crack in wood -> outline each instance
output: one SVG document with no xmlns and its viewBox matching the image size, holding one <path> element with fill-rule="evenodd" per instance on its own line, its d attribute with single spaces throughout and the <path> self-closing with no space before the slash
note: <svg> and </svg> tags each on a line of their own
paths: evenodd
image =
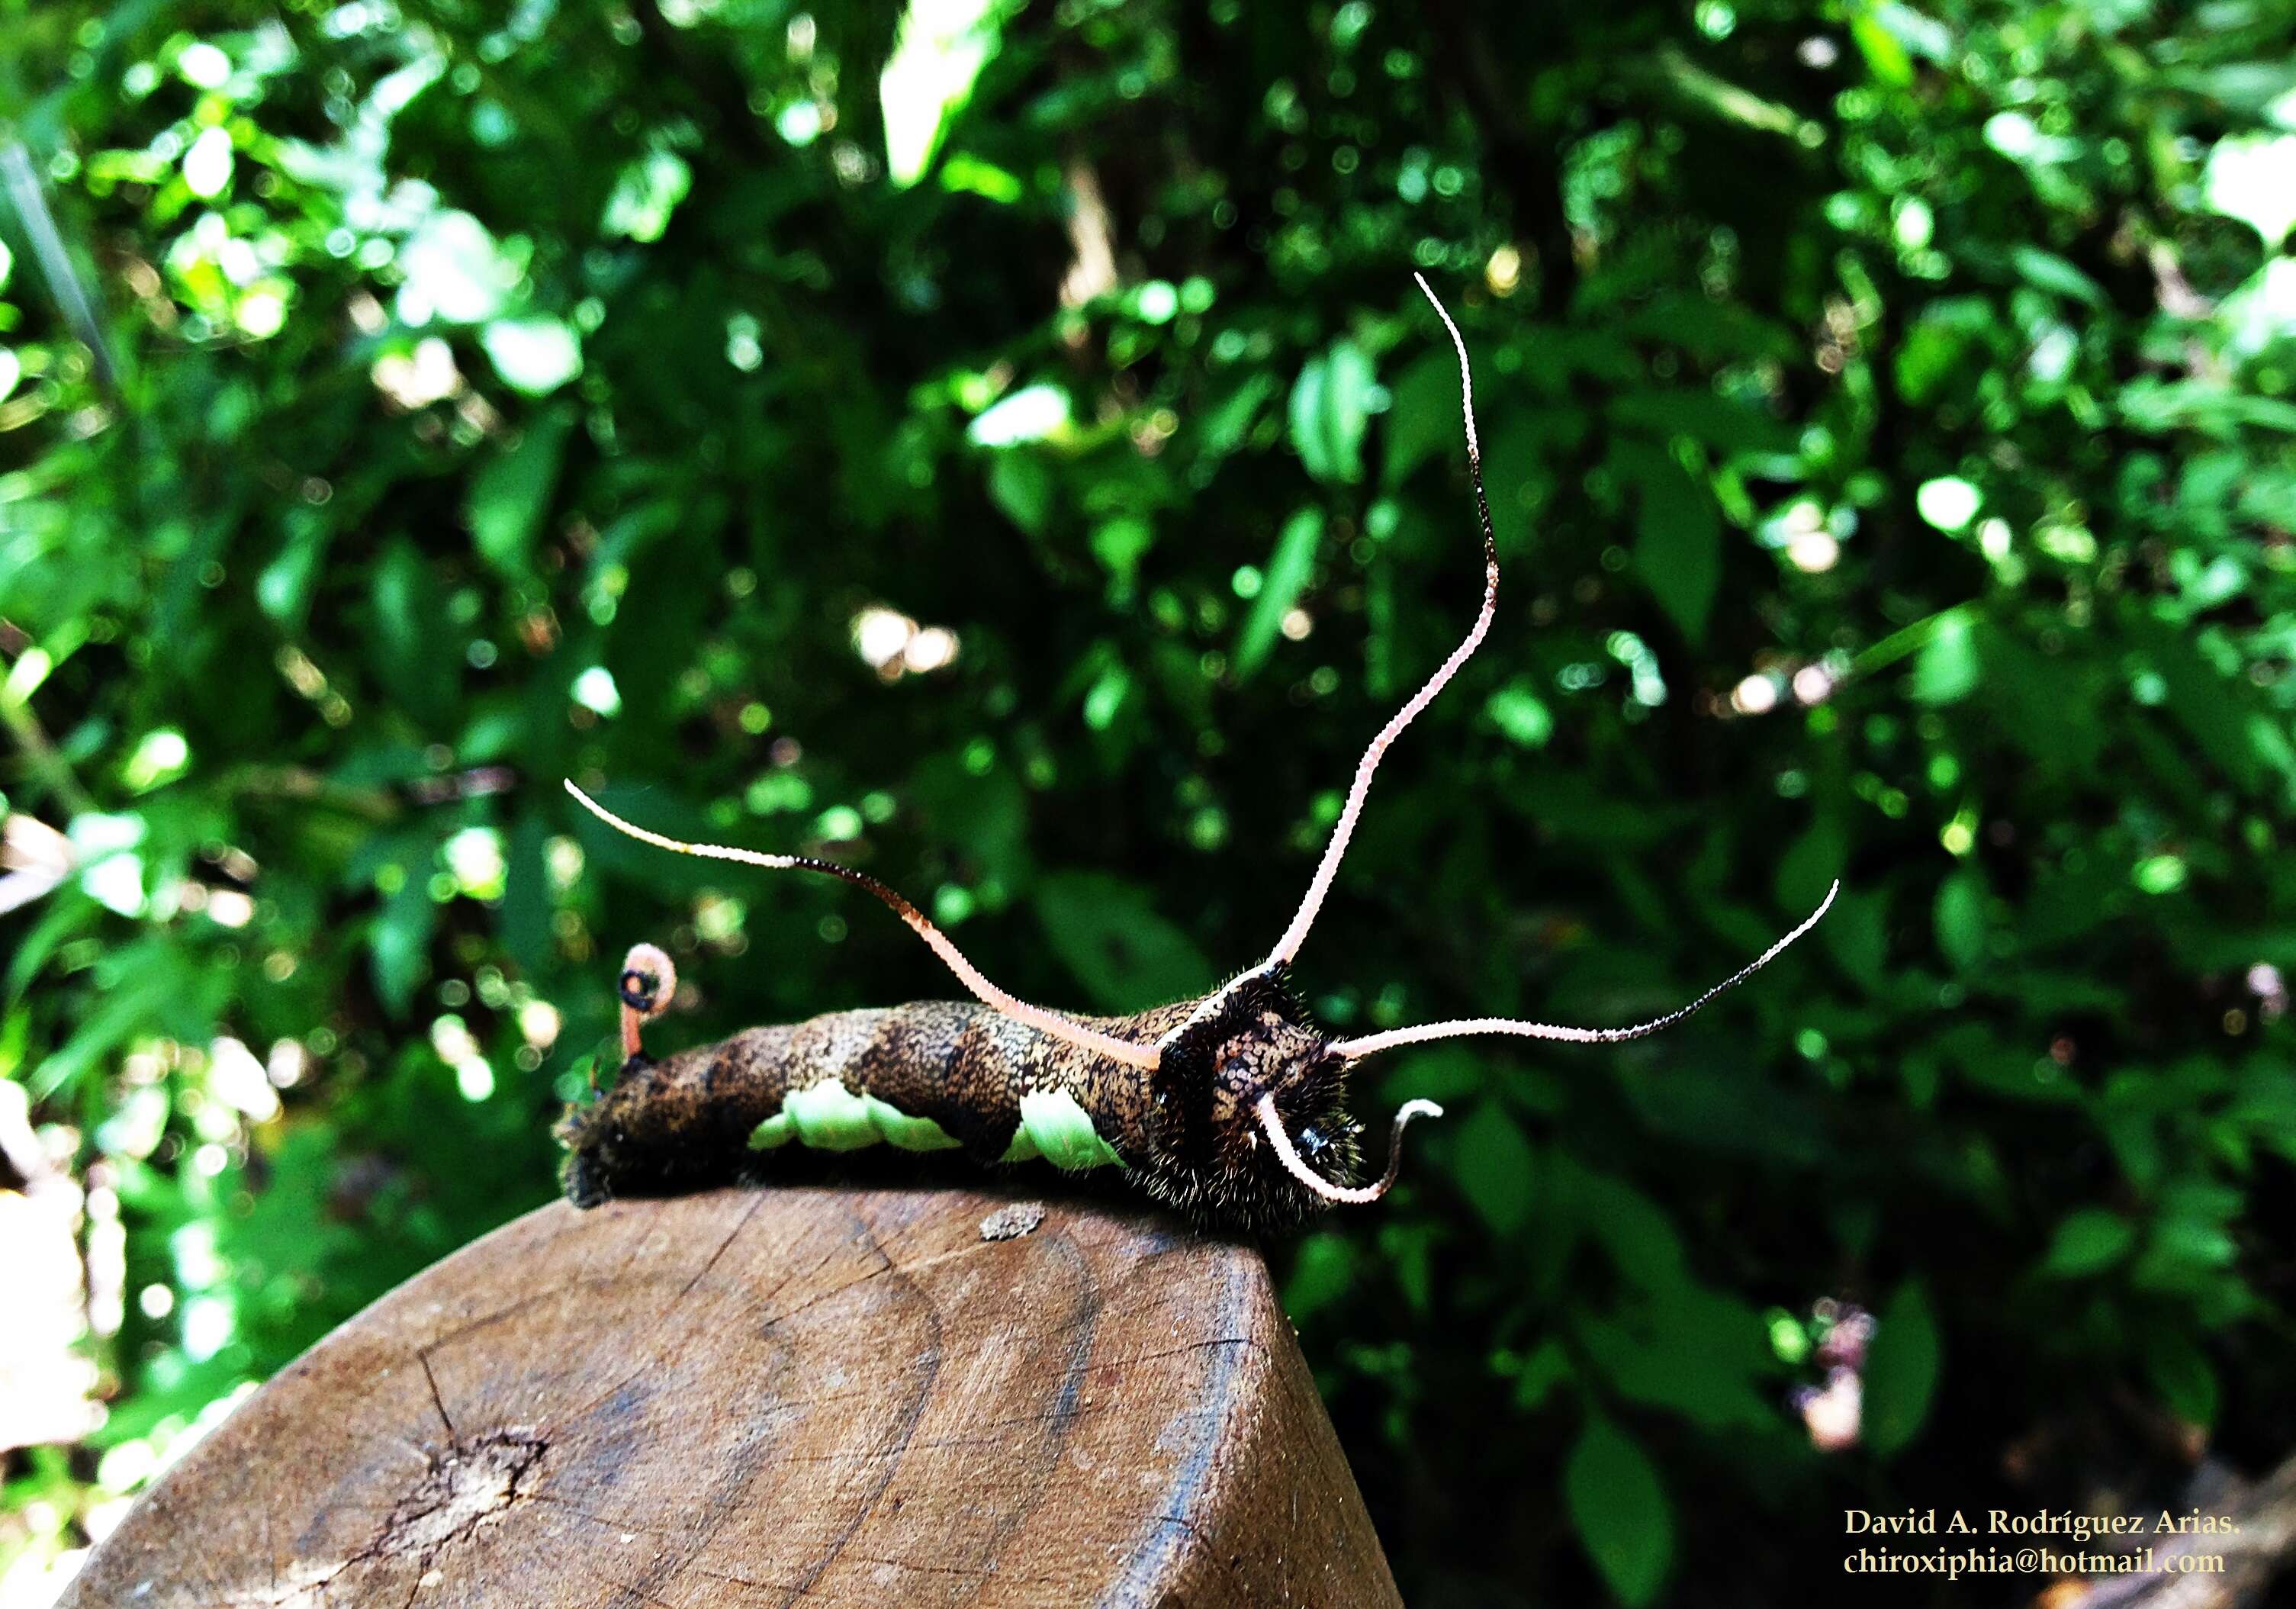
<svg viewBox="0 0 2296 1609">
<path fill-rule="evenodd" d="M 428 1348 L 416 1352 L 416 1358 L 423 1372 L 433 1404 L 448 1437 L 450 1443 L 459 1439 L 459 1434 L 447 1409 L 430 1359 Z"/>
<path fill-rule="evenodd" d="M 241 1592 L 217 1601 L 231 1609 L 322 1609 L 338 1580 L 362 1566 L 390 1564 L 411 1557 L 414 1579 L 405 1603 L 412 1605 L 440 1556 L 521 1499 L 520 1483 L 540 1460 L 547 1444 L 530 1432 L 501 1430 L 454 1447 L 433 1459 L 430 1468 L 398 1501 L 371 1542 L 332 1564 L 306 1565 L 282 1588 L 275 1554 L 267 1557 L 269 1586 L 253 1594 Z"/>
<path fill-rule="evenodd" d="M 520 1498 L 520 1483 L 541 1459 L 547 1444 L 531 1431 L 506 1430 L 490 1433 L 451 1448 L 400 1501 L 385 1523 L 375 1541 L 347 1563 L 419 1552 L 425 1567 L 448 1545 L 466 1536 Z"/>
</svg>

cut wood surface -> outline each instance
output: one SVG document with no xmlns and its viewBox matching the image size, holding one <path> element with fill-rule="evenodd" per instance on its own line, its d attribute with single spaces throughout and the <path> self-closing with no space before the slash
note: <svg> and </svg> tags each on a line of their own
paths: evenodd
<svg viewBox="0 0 2296 1609">
<path fill-rule="evenodd" d="M 1037 1213 L 1013 1192 L 791 1187 L 538 1210 L 431 1268 L 344 1326 L 250 1398 L 155 1485 L 92 1556 L 63 1602 L 80 1606 L 564 1606 L 862 1605 L 1387 1605 L 1400 1601 L 1375 1537 L 1258 1252 L 1198 1237 L 1158 1217 L 1055 1199 Z"/>
</svg>

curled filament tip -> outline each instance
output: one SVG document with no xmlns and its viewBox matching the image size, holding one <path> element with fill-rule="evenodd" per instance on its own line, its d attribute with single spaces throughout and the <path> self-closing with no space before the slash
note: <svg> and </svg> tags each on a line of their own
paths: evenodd
<svg viewBox="0 0 2296 1609">
<path fill-rule="evenodd" d="M 661 1014 L 676 994 L 677 984 L 675 965 L 663 950 L 647 942 L 634 946 L 626 956 L 618 981 L 617 992 L 621 1004 L 621 1037 L 625 1061 L 642 1055 L 641 1030 L 644 1023 Z"/>
<path fill-rule="evenodd" d="M 1380 1200 L 1394 1186 L 1399 1170 L 1403 1129 L 1417 1116 L 1443 1116 L 1441 1106 L 1431 1101 L 1418 1098 L 1407 1102 L 1397 1112 L 1392 1126 L 1386 1169 L 1379 1181 L 1358 1188 L 1336 1185 L 1316 1173 L 1301 1157 L 1283 1124 L 1272 1092 L 1259 1098 L 1254 1111 L 1279 1161 L 1296 1179 L 1323 1199 L 1341 1204 L 1366 1204 Z"/>
</svg>

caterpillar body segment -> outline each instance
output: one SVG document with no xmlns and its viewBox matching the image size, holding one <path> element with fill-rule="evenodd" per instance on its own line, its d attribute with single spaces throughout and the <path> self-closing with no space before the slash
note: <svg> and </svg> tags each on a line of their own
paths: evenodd
<svg viewBox="0 0 2296 1609">
<path fill-rule="evenodd" d="M 1359 1162 L 1359 1129 L 1344 1109 L 1345 1065 L 1276 979 L 1263 976 L 1201 1000 L 1188 1000 L 1127 1017 L 1078 1019 L 1098 1032 L 1163 1047 L 1157 1069 L 1145 1072 L 972 1002 L 931 1002 L 832 1013 L 794 1024 L 756 1028 L 657 1061 L 639 1049 L 596 1102 L 571 1109 L 562 1124 L 567 1195 L 579 1206 L 621 1195 L 703 1187 L 734 1178 L 783 1145 L 843 1151 L 882 1144 L 914 1151 L 960 1150 L 981 1164 L 1046 1163 L 1073 1170 L 1108 1164 L 1155 1199 L 1225 1227 L 1283 1229 L 1321 1208 L 1324 1200 L 1292 1175 L 1259 1131 L 1259 1102 L 1273 1098 L 1298 1153 L 1322 1174 L 1352 1185 Z"/>
</svg>

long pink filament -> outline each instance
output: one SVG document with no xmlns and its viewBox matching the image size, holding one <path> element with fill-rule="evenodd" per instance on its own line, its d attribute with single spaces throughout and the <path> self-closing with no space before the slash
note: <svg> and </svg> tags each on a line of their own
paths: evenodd
<svg viewBox="0 0 2296 1609">
<path fill-rule="evenodd" d="M 1815 912 L 1746 966 L 1687 1005 L 1651 1022 L 1620 1029 L 1586 1029 L 1498 1018 L 1465 1019 L 1399 1029 L 1334 1044 L 1331 1050 L 1346 1058 L 1359 1058 L 1406 1045 L 1461 1037 L 1503 1035 L 1578 1043 L 1610 1044 L 1636 1039 L 1661 1031 L 1698 1012 L 1715 998 L 1754 975 L 1808 932 L 1825 915 L 1840 889 L 1837 880 Z"/>
<path fill-rule="evenodd" d="M 1410 1100 L 1399 1108 L 1393 1121 L 1386 1169 L 1381 1178 L 1368 1186 L 1350 1187 L 1335 1185 L 1315 1172 L 1300 1155 L 1277 1112 L 1273 1093 L 1262 1096 L 1255 1104 L 1255 1113 L 1279 1161 L 1296 1179 L 1324 1199 L 1341 1204 L 1367 1204 L 1382 1199 L 1394 1186 L 1399 1171 L 1403 1130 L 1413 1119 L 1421 1115 L 1440 1117 L 1443 1109 L 1434 1102 L 1422 1099 Z"/>
<path fill-rule="evenodd" d="M 564 784 L 568 792 L 595 816 L 621 833 L 652 846 L 682 854 L 738 863 L 764 868 L 808 870 L 835 876 L 865 889 L 893 910 L 931 948 L 975 997 L 1003 1014 L 1060 1039 L 1132 1066 L 1152 1070 L 1160 1064 L 1160 1054 L 1155 1047 L 1123 1040 L 1021 1000 L 991 983 L 924 915 L 890 887 L 857 869 L 808 857 L 772 854 L 726 846 L 689 843 L 638 827 L 602 807 L 570 780 Z"/>
<path fill-rule="evenodd" d="M 1467 349 L 1459 331 L 1423 276 L 1413 276 L 1448 332 L 1458 357 L 1468 464 L 1483 538 L 1487 580 L 1480 612 L 1464 641 L 1373 740 L 1360 759 L 1346 802 L 1300 906 L 1267 959 L 1270 965 L 1288 964 L 1304 941 L 1329 891 L 1348 847 L 1378 765 L 1389 747 L 1449 681 L 1481 644 L 1494 619 L 1499 571 L 1492 518 L 1483 484 Z"/>
</svg>

